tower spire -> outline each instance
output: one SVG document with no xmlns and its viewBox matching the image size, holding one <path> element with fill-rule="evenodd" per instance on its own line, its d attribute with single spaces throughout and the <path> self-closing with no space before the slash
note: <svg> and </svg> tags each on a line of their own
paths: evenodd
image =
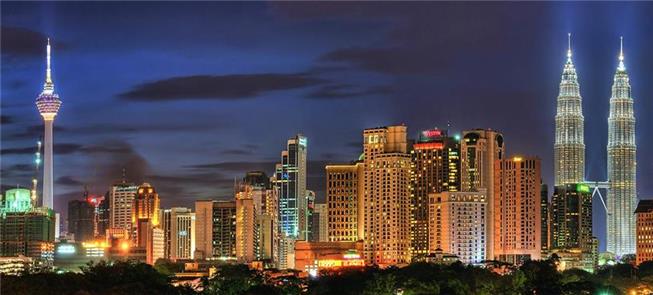
<svg viewBox="0 0 653 295">
<path fill-rule="evenodd" d="M 567 58 L 567 62 L 571 63 L 572 52 L 571 49 L 571 33 L 568 33 L 568 45 Z"/>
<path fill-rule="evenodd" d="M 46 59 L 47 63 L 46 70 L 46 74 L 43 92 L 47 94 L 53 94 L 54 92 L 54 84 L 52 80 L 51 71 L 51 49 L 50 40 L 51 39 L 47 38 L 47 43 L 46 50 L 47 54 Z"/>
<path fill-rule="evenodd" d="M 623 45 L 623 36 L 620 36 L 620 48 L 619 63 L 618 70 L 621 71 L 625 71 L 625 66 L 623 60 L 624 62 Z"/>
</svg>

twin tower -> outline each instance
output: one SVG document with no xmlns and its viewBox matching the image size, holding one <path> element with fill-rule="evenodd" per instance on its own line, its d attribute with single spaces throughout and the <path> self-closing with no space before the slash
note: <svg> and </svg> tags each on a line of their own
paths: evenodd
<svg viewBox="0 0 653 295">
<path fill-rule="evenodd" d="M 618 65 L 613 80 L 608 121 L 607 168 L 607 205 L 607 251 L 620 256 L 626 254 L 634 254 L 636 249 L 636 236 L 635 231 L 636 225 L 634 212 L 637 206 L 636 183 L 636 161 L 635 122 L 629 77 L 624 64 L 623 43 L 622 37 Z M 578 183 L 589 183 L 593 185 L 599 182 L 586 181 L 585 171 L 584 117 L 582 111 L 582 103 L 576 71 L 572 60 L 571 41 L 571 36 L 569 33 L 569 48 L 567 52 L 567 60 L 564 66 L 557 103 L 557 111 L 555 119 L 556 129 L 555 133 L 554 156 L 555 186 Z"/>
</svg>

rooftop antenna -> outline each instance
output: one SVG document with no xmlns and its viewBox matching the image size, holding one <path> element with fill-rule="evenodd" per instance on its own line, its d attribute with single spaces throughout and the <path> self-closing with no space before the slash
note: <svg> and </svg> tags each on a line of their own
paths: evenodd
<svg viewBox="0 0 653 295">
<path fill-rule="evenodd" d="M 123 184 L 126 183 L 126 169 L 124 166 L 122 169 L 122 182 Z"/>
<path fill-rule="evenodd" d="M 624 62 L 623 45 L 623 36 L 620 36 L 620 48 L 619 63 L 618 70 L 621 71 L 625 71 L 625 66 L 623 60 Z"/>
<path fill-rule="evenodd" d="M 572 53 L 571 48 L 571 33 L 568 33 L 568 49 L 567 54 L 568 62 L 571 62 Z"/>
</svg>

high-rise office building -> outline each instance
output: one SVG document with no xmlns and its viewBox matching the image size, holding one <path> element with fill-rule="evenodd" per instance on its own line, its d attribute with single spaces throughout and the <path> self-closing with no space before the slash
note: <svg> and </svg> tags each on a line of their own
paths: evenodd
<svg viewBox="0 0 653 295">
<path fill-rule="evenodd" d="M 313 242 L 328 242 L 328 215 L 327 204 L 321 203 L 316 203 L 313 207 L 312 220 L 311 227 L 312 225 L 311 233 Z"/>
<path fill-rule="evenodd" d="M 626 254 L 635 254 L 636 242 L 635 232 L 636 222 L 634 213 L 637 205 L 636 182 L 636 153 L 635 132 L 634 101 L 631 94 L 631 87 L 629 81 L 629 76 L 624 65 L 623 40 L 619 57 L 619 64 L 615 73 L 612 88 L 612 95 L 610 99 L 610 109 L 608 121 L 609 128 L 608 135 L 608 163 L 607 167 L 609 186 L 607 198 L 607 250 L 619 256 Z"/>
<path fill-rule="evenodd" d="M 264 172 L 258 171 L 252 171 L 247 173 L 241 182 L 236 185 L 236 194 L 235 198 L 236 206 L 236 256 L 239 261 L 244 262 L 249 262 L 257 260 L 272 259 L 273 255 L 274 232 L 272 228 L 275 224 L 271 221 L 275 215 L 272 210 L 277 207 L 271 204 L 272 192 L 270 189 L 270 181 Z"/>
<path fill-rule="evenodd" d="M 315 209 L 315 200 L 316 196 L 315 192 L 311 190 L 307 190 L 306 193 L 307 193 L 306 198 L 307 205 L 306 216 L 307 221 L 306 240 L 308 241 L 312 241 L 316 238 L 314 238 L 313 225 L 313 220 L 314 222 L 313 216 Z"/>
<path fill-rule="evenodd" d="M 164 252 L 165 248 L 164 243 L 165 237 L 163 231 L 160 227 L 160 203 L 159 196 L 155 189 L 148 183 L 143 183 L 138 189 L 133 202 L 132 211 L 132 226 L 133 234 L 132 238 L 133 244 L 137 247 L 145 248 L 147 253 L 147 263 L 154 264 L 158 258 L 164 258 Z"/>
<path fill-rule="evenodd" d="M 96 211 L 97 217 L 96 236 L 106 236 L 106 230 L 110 228 L 111 220 L 110 208 L 111 202 L 110 198 L 111 196 L 109 192 L 107 192 L 104 197 L 96 207 Z"/>
<path fill-rule="evenodd" d="M 560 86 L 559 94 L 557 100 L 557 110 L 555 118 L 554 170 L 555 174 L 555 186 L 580 183 L 585 181 L 585 155 L 584 132 L 584 119 L 582 111 L 582 103 L 576 71 L 572 59 L 571 42 L 569 34 L 569 47 L 567 53 L 567 60 L 564 66 Z"/>
<path fill-rule="evenodd" d="M 211 258 L 232 259 L 236 259 L 236 205 L 235 201 L 199 200 L 195 202 L 196 226 L 196 258 Z"/>
<path fill-rule="evenodd" d="M 480 188 L 478 192 L 449 192 L 433 193 L 429 195 L 429 240 L 430 252 L 435 253 L 439 251 L 456 255 L 462 263 L 477 264 L 485 260 L 486 248 L 487 244 L 485 240 L 487 235 L 486 219 L 487 209 L 486 190 Z"/>
<path fill-rule="evenodd" d="M 461 146 L 461 191 L 472 192 L 485 187 L 487 196 L 488 206 L 486 215 L 488 227 L 486 254 L 486 259 L 493 259 L 496 255 L 492 252 L 494 251 L 495 223 L 495 204 L 495 171 L 496 161 L 504 158 L 505 152 L 505 146 L 502 134 L 492 130 L 480 129 L 463 131 Z"/>
<path fill-rule="evenodd" d="M 497 160 L 495 167 L 495 189 L 494 212 L 495 216 L 494 231 L 494 257 L 498 260 L 513 263 L 519 263 L 528 259 L 536 260 L 541 258 L 541 178 L 541 160 L 536 157 L 520 157 L 516 156 L 509 159 Z"/>
<path fill-rule="evenodd" d="M 413 150 L 411 150 L 412 168 L 411 201 L 411 241 L 412 259 L 419 259 L 425 257 L 429 251 L 429 228 L 428 224 L 429 194 L 447 191 L 455 192 L 460 190 L 460 147 L 459 138 L 449 137 L 446 130 L 433 129 L 421 131 L 417 142 L 413 144 Z"/>
<path fill-rule="evenodd" d="M 124 181 L 112 185 L 109 195 L 110 206 L 110 225 L 111 229 L 120 230 L 125 230 L 131 234 L 132 232 L 132 208 L 134 199 L 138 190 L 138 186 L 132 183 L 128 183 Z"/>
<path fill-rule="evenodd" d="M 277 164 L 275 174 L 275 185 L 279 191 L 278 195 L 279 199 L 279 225 L 283 236 L 295 239 L 308 240 L 307 199 L 306 179 L 307 173 L 307 138 L 301 135 L 297 135 L 287 141 L 287 149 L 281 152 L 281 163 Z"/>
<path fill-rule="evenodd" d="M 332 242 L 349 241 L 353 242 L 363 240 L 364 224 L 364 206 L 363 201 L 364 183 L 363 179 L 364 173 L 364 163 L 361 161 L 350 164 L 331 164 L 326 166 L 326 199 L 328 222 L 327 221 L 328 241 Z"/>
<path fill-rule="evenodd" d="M 195 214 L 189 208 L 173 207 L 173 208 L 161 210 L 162 223 L 161 223 L 165 238 L 164 257 L 174 261 L 181 259 L 192 259 L 195 248 Z"/>
<path fill-rule="evenodd" d="M 646 261 L 653 261 L 653 200 L 643 200 L 645 199 L 639 201 L 635 212 L 636 218 L 636 261 L 638 265 Z"/>
<path fill-rule="evenodd" d="M 47 49 L 47 61 L 45 82 L 43 90 L 36 100 L 36 106 L 44 121 L 44 145 L 43 150 L 44 154 L 43 169 L 44 174 L 43 179 L 43 185 L 42 206 L 48 208 L 54 209 L 53 194 L 53 123 L 55 118 L 62 103 L 57 95 L 54 91 L 54 84 L 52 80 L 51 69 L 51 46 L 48 38 Z"/>
<path fill-rule="evenodd" d="M 272 262 L 277 268 L 279 264 L 278 257 L 279 259 L 279 231 L 280 229 L 278 225 L 278 191 L 272 186 L 269 184 L 274 183 L 274 177 L 270 177 L 267 186 L 265 195 L 264 196 L 262 214 L 260 215 L 259 228 L 259 233 L 260 239 L 259 243 L 261 254 L 261 259 Z"/>
<path fill-rule="evenodd" d="M 551 205 L 551 249 L 579 249 L 584 252 L 590 253 L 592 249 L 593 238 L 592 229 L 592 195 L 589 185 L 582 184 L 568 184 L 560 186 L 556 186 L 553 195 Z"/>
<path fill-rule="evenodd" d="M 75 241 L 81 242 L 93 240 L 95 236 L 94 225 L 95 207 L 85 199 L 83 200 L 72 200 L 68 202 L 68 233 L 74 235 Z"/>
<path fill-rule="evenodd" d="M 31 203 L 30 190 L 26 189 L 18 188 L 7 190 L 5 193 L 0 206 L 0 256 L 14 256 L 23 255 L 47 263 L 51 263 L 53 258 L 55 235 L 55 218 L 52 209 L 44 207 L 34 208 Z"/>
<path fill-rule="evenodd" d="M 542 184 L 540 192 L 541 219 L 541 248 L 543 252 L 550 250 L 550 240 L 551 232 L 550 219 L 551 221 L 550 214 L 550 205 L 548 199 L 548 187 L 546 184 Z"/>
<path fill-rule="evenodd" d="M 363 133 L 364 190 L 364 254 L 366 263 L 383 266 L 394 265 L 402 265 L 410 262 L 410 198 L 411 160 L 407 145 L 407 126 L 389 126 L 384 127 L 365 129 Z"/>
</svg>

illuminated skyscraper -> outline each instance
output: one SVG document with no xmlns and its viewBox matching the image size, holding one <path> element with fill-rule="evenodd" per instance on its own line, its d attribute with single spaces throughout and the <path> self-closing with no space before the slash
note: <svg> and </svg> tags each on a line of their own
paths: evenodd
<svg viewBox="0 0 653 295">
<path fill-rule="evenodd" d="M 584 118 L 582 112 L 582 104 L 576 72 L 572 59 L 571 41 L 569 33 L 569 45 L 567 53 L 567 60 L 564 66 L 557 103 L 557 112 L 555 118 L 556 127 L 555 132 L 554 157 L 555 186 L 585 182 L 585 155 L 584 132 Z"/>
<path fill-rule="evenodd" d="M 162 228 L 164 232 L 165 240 L 165 258 L 175 261 L 179 259 L 192 259 L 195 248 L 195 213 L 192 213 L 190 208 L 174 207 L 173 208 L 162 210 L 161 219 Z"/>
<path fill-rule="evenodd" d="M 43 182 L 43 206 L 52 209 L 54 205 L 53 200 L 53 123 L 55 118 L 62 103 L 59 99 L 59 97 L 54 91 L 54 84 L 51 75 L 51 46 L 48 38 L 47 51 L 47 62 L 45 82 L 43 90 L 36 100 L 36 106 L 44 121 L 45 132 L 44 143 L 44 163 L 43 167 L 44 171 Z"/>
<path fill-rule="evenodd" d="M 494 221 L 494 259 L 511 263 L 517 263 L 529 259 L 535 260 L 540 259 L 541 255 L 541 162 L 539 158 L 533 157 L 514 157 L 509 159 L 497 160 L 495 166 Z"/>
<path fill-rule="evenodd" d="M 403 265 L 411 262 L 410 243 L 410 198 L 411 158 L 407 148 L 407 126 L 400 125 L 367 129 L 363 131 L 364 171 L 364 251 L 366 263 L 382 266 Z"/>
<path fill-rule="evenodd" d="M 147 263 L 152 264 L 159 258 L 163 258 L 165 254 L 164 251 L 164 233 L 160 226 L 160 203 L 159 196 L 155 189 L 149 183 L 144 183 L 139 187 L 133 203 L 132 212 L 132 218 L 133 242 L 135 246 L 145 248 L 147 255 Z"/>
<path fill-rule="evenodd" d="M 496 223 L 500 221 L 494 219 L 498 215 L 494 213 L 496 207 L 494 203 L 497 197 L 495 195 L 495 171 L 496 161 L 504 158 L 505 150 L 505 146 L 503 136 L 496 131 L 485 129 L 476 129 L 463 132 L 461 144 L 461 191 L 468 192 L 478 191 L 483 188 L 486 190 L 488 204 L 486 217 L 488 226 L 486 254 L 487 259 L 494 259 L 494 242 Z"/>
<path fill-rule="evenodd" d="M 585 252 L 590 252 L 592 247 L 593 240 L 592 231 L 592 212 L 591 191 L 589 186 L 584 184 L 567 184 L 563 186 L 556 186 L 551 203 L 551 247 L 554 249 L 580 249 Z"/>
<path fill-rule="evenodd" d="M 325 167 L 326 173 L 326 196 L 328 223 L 327 225 L 328 237 L 328 241 L 334 242 L 347 241 L 355 242 L 363 239 L 364 224 L 363 181 L 363 170 L 364 166 L 363 162 L 359 161 L 351 164 L 330 164 Z"/>
<path fill-rule="evenodd" d="M 209 258 L 236 259 L 236 205 L 235 201 L 198 200 L 195 202 L 196 220 L 196 253 L 195 258 L 200 259 Z"/>
<path fill-rule="evenodd" d="M 287 237 L 303 240 L 307 240 L 308 236 L 306 175 L 307 177 L 307 138 L 301 135 L 298 135 L 288 140 L 286 150 L 282 151 L 281 156 L 281 163 L 277 164 L 275 177 L 276 179 L 275 185 L 279 191 L 279 214 L 281 234 Z"/>
<path fill-rule="evenodd" d="M 413 259 L 424 258 L 429 252 L 429 194 L 438 193 L 447 191 L 451 192 L 460 191 L 460 147 L 459 138 L 449 137 L 446 130 L 433 129 L 420 132 L 418 142 L 414 143 L 411 153 L 412 166 L 411 179 L 411 246 Z"/>
<path fill-rule="evenodd" d="M 128 183 L 124 181 L 112 185 L 109 195 L 109 218 L 110 228 L 116 230 L 118 229 L 127 231 L 130 235 L 132 232 L 132 212 L 133 202 L 137 192 L 138 186 L 132 183 Z"/>
<path fill-rule="evenodd" d="M 446 192 L 429 194 L 429 241 L 430 253 L 441 251 L 458 256 L 461 262 L 469 264 L 477 264 L 485 259 L 486 250 L 487 226 L 486 221 L 487 207 L 486 192 L 484 188 L 476 192 Z"/>
<path fill-rule="evenodd" d="M 614 76 L 614 82 L 612 86 L 612 95 L 610 99 L 610 109 L 608 121 L 609 126 L 608 137 L 608 176 L 609 186 L 607 200 L 608 213 L 607 218 L 607 250 L 617 255 L 632 254 L 636 251 L 636 239 L 635 235 L 636 219 L 634 213 L 637 205 L 636 184 L 636 157 L 634 103 L 631 93 L 631 87 L 629 81 L 629 77 L 624 64 L 623 43 L 622 39 L 618 68 Z"/>
<path fill-rule="evenodd" d="M 236 257 L 240 262 L 247 263 L 264 258 L 271 258 L 271 255 L 264 255 L 262 250 L 266 243 L 272 242 L 264 240 L 261 237 L 271 238 L 271 234 L 268 230 L 267 236 L 264 232 L 270 224 L 269 221 L 266 227 L 265 223 L 270 219 L 266 219 L 266 203 L 269 184 L 269 179 L 263 172 L 257 171 L 252 171 L 247 173 L 243 181 L 236 186 L 236 193 L 235 197 L 236 209 Z"/>
</svg>

